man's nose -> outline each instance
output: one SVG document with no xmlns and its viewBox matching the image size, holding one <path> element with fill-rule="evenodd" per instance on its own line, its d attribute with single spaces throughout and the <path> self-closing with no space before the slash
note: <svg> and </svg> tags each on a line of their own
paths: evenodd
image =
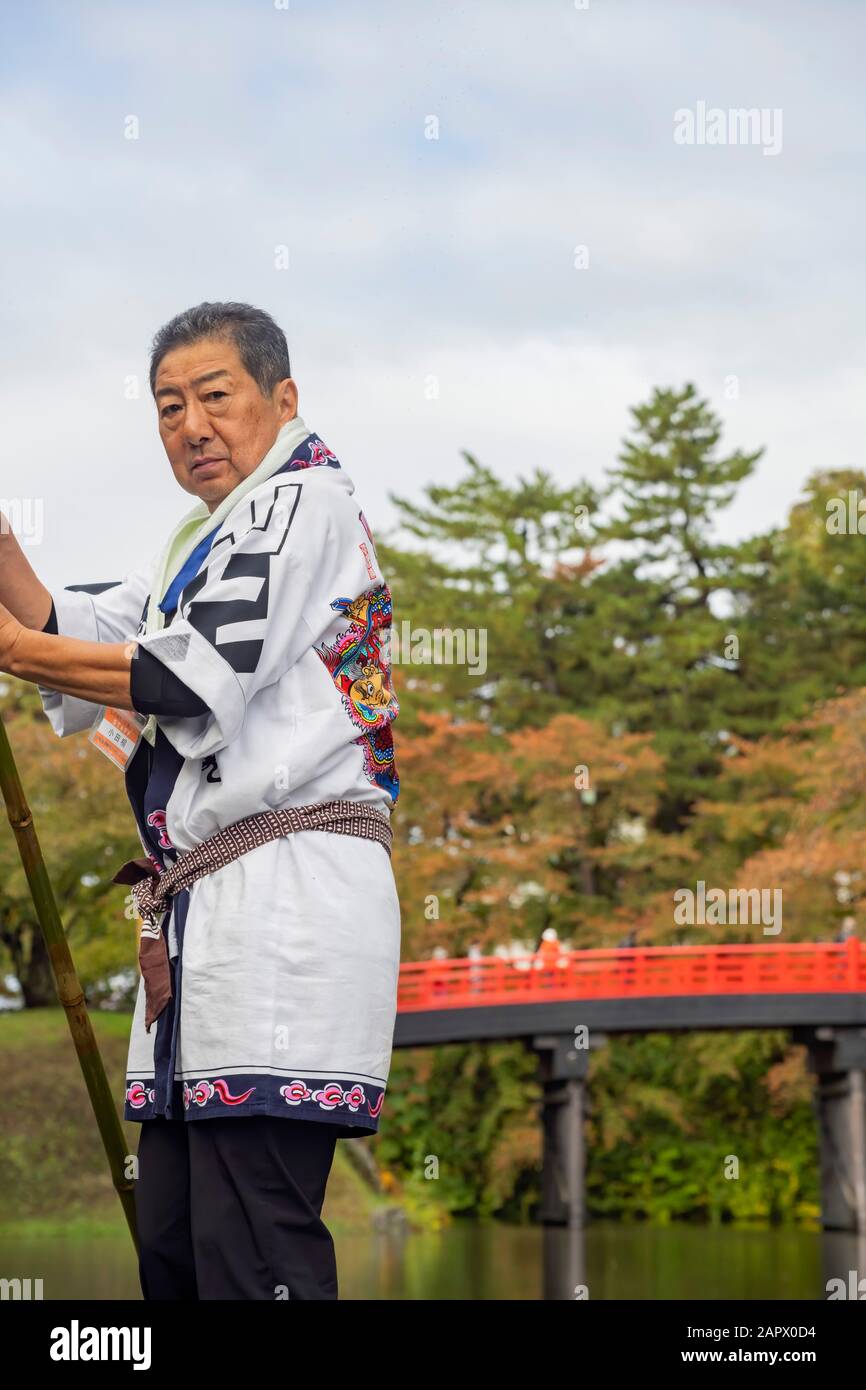
<svg viewBox="0 0 866 1390">
<path fill-rule="evenodd" d="M 193 400 L 188 403 L 184 415 L 184 436 L 187 443 L 194 446 L 207 441 L 212 437 L 212 433 L 206 412 L 199 401 Z"/>
</svg>

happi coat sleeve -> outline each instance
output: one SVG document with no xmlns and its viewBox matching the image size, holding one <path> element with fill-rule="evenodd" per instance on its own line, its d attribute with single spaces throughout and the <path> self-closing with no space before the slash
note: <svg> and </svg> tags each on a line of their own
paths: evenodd
<svg viewBox="0 0 866 1390">
<path fill-rule="evenodd" d="M 310 649 L 335 619 L 331 600 L 340 593 L 340 583 L 354 585 L 351 597 L 363 586 L 363 562 L 357 541 L 365 539 L 354 507 L 328 470 L 315 470 L 319 476 L 268 480 L 250 494 L 226 522 L 198 574 L 180 592 L 176 613 L 167 628 L 141 637 L 140 648 L 166 664 L 207 707 L 207 713 L 196 717 L 160 717 L 159 725 L 166 738 L 185 759 L 202 759 L 218 753 L 238 738 L 250 702 L 257 692 L 275 683 Z"/>
<path fill-rule="evenodd" d="M 155 555 L 146 563 L 127 574 L 121 581 L 102 586 L 97 584 L 73 586 L 50 591 L 56 625 L 51 628 L 59 635 L 92 642 L 117 643 L 136 640 L 156 561 Z M 101 706 L 95 703 L 55 691 L 46 686 L 37 685 L 45 712 L 55 733 L 62 737 L 83 731 L 92 725 Z"/>
</svg>

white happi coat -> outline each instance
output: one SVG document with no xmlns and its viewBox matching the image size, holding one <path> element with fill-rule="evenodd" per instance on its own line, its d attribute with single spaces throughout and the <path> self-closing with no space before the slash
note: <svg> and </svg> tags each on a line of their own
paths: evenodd
<svg viewBox="0 0 866 1390">
<path fill-rule="evenodd" d="M 348 798 L 390 812 L 398 789 L 390 724 L 398 709 L 389 678 L 390 597 L 352 482 L 322 441 L 297 420 L 254 474 L 215 514 L 220 525 L 197 574 L 184 587 L 164 629 L 146 632 L 144 614 L 161 561 L 157 556 L 102 592 L 63 589 L 52 593 L 60 635 L 112 643 L 134 638 L 207 704 L 209 713 L 193 717 L 155 717 L 154 744 L 142 737 L 126 770 L 127 789 L 145 849 L 164 867 L 219 829 L 259 811 Z M 390 1068 L 399 964 L 400 916 L 390 859 L 380 843 L 326 831 L 300 831 L 250 851 L 177 895 L 165 923 L 175 996 L 148 1034 L 144 1029 L 144 983 L 140 979 L 129 1049 L 124 1117 L 135 1121 L 182 1113 L 190 1120 L 217 1115 L 280 1114 L 335 1123 L 346 1137 L 376 1132 Z M 62 736 L 88 729 L 100 713 L 98 706 L 39 687 L 54 732 Z"/>
</svg>

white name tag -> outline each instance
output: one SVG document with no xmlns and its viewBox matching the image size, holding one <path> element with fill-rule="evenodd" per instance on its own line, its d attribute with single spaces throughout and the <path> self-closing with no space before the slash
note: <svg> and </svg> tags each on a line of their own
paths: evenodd
<svg viewBox="0 0 866 1390">
<path fill-rule="evenodd" d="M 116 764 L 120 769 L 125 769 L 140 740 L 143 729 L 147 721 L 145 717 L 134 711 L 128 711 L 110 707 L 103 707 L 94 723 L 88 740 Z"/>
</svg>

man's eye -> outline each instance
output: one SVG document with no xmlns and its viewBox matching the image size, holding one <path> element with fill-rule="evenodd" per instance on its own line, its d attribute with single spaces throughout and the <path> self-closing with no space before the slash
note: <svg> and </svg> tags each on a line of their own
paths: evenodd
<svg viewBox="0 0 866 1390">
<path fill-rule="evenodd" d="M 214 399 L 221 398 L 227 395 L 226 391 L 217 390 L 207 393 L 207 399 Z"/>
<path fill-rule="evenodd" d="M 161 412 L 162 418 L 166 418 L 171 413 L 180 409 L 179 404 L 172 404 L 164 407 Z"/>
</svg>

